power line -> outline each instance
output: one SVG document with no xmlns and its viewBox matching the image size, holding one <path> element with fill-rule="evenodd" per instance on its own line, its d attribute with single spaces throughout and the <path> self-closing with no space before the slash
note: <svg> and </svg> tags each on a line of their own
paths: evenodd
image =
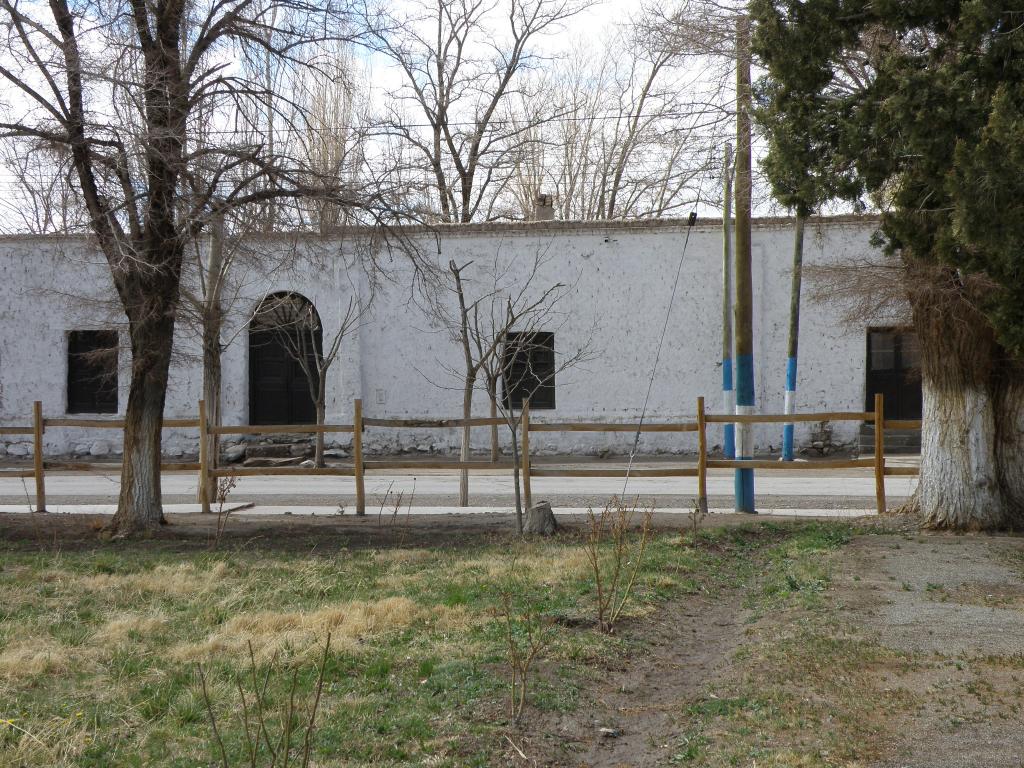
<svg viewBox="0 0 1024 768">
<path fill-rule="evenodd" d="M 628 112 L 612 113 L 601 115 L 557 115 L 524 121 L 509 119 L 490 119 L 485 127 L 511 127 L 523 130 L 552 123 L 575 123 L 600 122 L 616 120 L 628 122 L 634 119 L 647 120 L 707 116 L 708 112 L 703 110 L 685 111 L 677 110 L 636 115 Z M 274 129 L 287 132 L 336 132 L 340 133 L 365 130 L 366 126 L 286 126 Z M 479 124 L 475 121 L 452 121 L 448 120 L 443 123 L 446 127 L 467 128 L 476 128 Z M 433 129 L 435 125 L 431 123 L 402 123 L 393 124 L 395 128 Z M 245 133 L 244 130 L 212 129 L 203 133 L 216 135 Z M 730 120 L 733 116 L 733 112 L 722 109 L 722 117 L 707 123 L 713 125 L 720 121 Z M 718 110 L 718 106 L 706 105 Z"/>
<path fill-rule="evenodd" d="M 696 209 L 700 204 L 704 178 L 698 189 L 697 199 L 688 221 L 687 231 L 673 283 L 669 301 L 663 326 L 659 339 L 649 381 L 628 462 L 621 496 L 624 503 L 626 491 L 640 438 L 657 370 L 659 364 L 664 342 L 677 295 L 678 287 L 689 241 L 697 216 Z"/>
<path fill-rule="evenodd" d="M 512 127 L 523 131 L 553 123 L 576 123 L 616 121 L 628 122 L 637 119 L 644 121 L 704 116 L 709 115 L 708 110 L 698 110 L 692 111 L 672 111 L 648 113 L 639 115 L 627 112 L 612 113 L 601 115 L 557 115 L 524 122 L 512 119 L 492 119 L 488 121 L 486 128 L 503 127 Z M 348 125 L 319 126 L 301 125 L 284 125 L 270 131 L 258 126 L 234 129 L 226 128 L 206 129 L 196 133 L 204 135 L 244 135 L 252 131 L 260 134 L 327 133 L 340 135 L 368 130 L 370 126 Z M 433 129 L 436 125 L 429 123 L 408 123 L 402 122 L 386 126 L 398 129 Z M 702 128 L 729 121 L 734 116 L 731 110 L 721 109 L 721 117 L 710 119 Z M 475 121 L 448 121 L 442 123 L 448 128 L 474 128 L 479 126 Z M 110 134 L 110 123 L 86 123 L 86 127 L 98 130 L 106 129 Z M 720 110 L 719 106 L 708 104 L 714 110 Z"/>
</svg>

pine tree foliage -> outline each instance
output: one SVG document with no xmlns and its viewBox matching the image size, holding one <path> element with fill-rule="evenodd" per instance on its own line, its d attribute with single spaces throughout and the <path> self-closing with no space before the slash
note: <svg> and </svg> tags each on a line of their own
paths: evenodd
<svg viewBox="0 0 1024 768">
<path fill-rule="evenodd" d="M 891 251 L 983 277 L 991 286 L 981 306 L 1003 346 L 1018 356 L 1024 354 L 1024 6 L 1020 0 L 753 0 L 750 8 L 756 22 L 754 48 L 768 71 L 760 84 L 761 114 L 769 139 L 770 154 L 766 167 L 781 202 L 793 205 L 819 194 L 854 201 L 869 199 L 882 211 L 882 230 Z"/>
</svg>

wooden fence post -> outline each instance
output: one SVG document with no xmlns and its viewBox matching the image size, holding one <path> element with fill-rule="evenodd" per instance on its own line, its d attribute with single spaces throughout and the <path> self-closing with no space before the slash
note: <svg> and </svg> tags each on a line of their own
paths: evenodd
<svg viewBox="0 0 1024 768">
<path fill-rule="evenodd" d="M 529 420 L 529 401 L 525 398 L 522 402 L 521 419 L 521 469 L 522 473 L 525 507 L 528 511 L 532 506 L 532 495 L 530 471 L 530 467 L 531 463 L 530 456 L 529 433 L 530 429 Z"/>
<path fill-rule="evenodd" d="M 706 515 L 708 511 L 707 490 L 707 445 L 705 404 L 704 397 L 700 396 L 697 401 L 698 451 L 698 510 L 701 515 Z"/>
<path fill-rule="evenodd" d="M 874 408 L 875 429 L 874 434 L 876 499 L 878 515 L 884 514 L 886 510 L 885 481 L 884 434 L 885 427 L 884 398 L 883 393 L 876 393 Z"/>
<path fill-rule="evenodd" d="M 204 399 L 200 399 L 198 403 L 199 433 L 199 497 L 202 514 L 211 514 L 211 495 L 212 485 L 209 470 L 209 441 L 207 417 Z"/>
<path fill-rule="evenodd" d="M 356 491 L 356 515 L 366 515 L 365 504 L 364 468 L 362 442 L 363 420 L 362 409 L 362 400 L 358 397 L 354 402 L 353 433 L 353 455 Z"/>
<path fill-rule="evenodd" d="M 44 424 L 42 413 L 42 401 L 35 401 L 33 405 L 33 425 L 34 447 L 33 455 L 36 492 L 36 512 L 46 512 L 45 482 L 44 467 L 43 442 Z"/>
</svg>

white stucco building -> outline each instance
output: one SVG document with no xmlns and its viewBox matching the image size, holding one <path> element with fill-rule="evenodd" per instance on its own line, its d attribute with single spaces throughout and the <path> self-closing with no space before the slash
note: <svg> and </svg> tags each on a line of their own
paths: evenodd
<svg viewBox="0 0 1024 768">
<path fill-rule="evenodd" d="M 641 409 L 686 235 L 685 221 L 552 222 L 449 226 L 410 233 L 420 257 L 441 264 L 471 262 L 470 285 L 485 286 L 497 263 L 504 285 L 513 286 L 541 259 L 531 289 L 563 283 L 565 295 L 550 320 L 556 358 L 587 344 L 588 361 L 556 375 L 553 410 L 534 411 L 534 420 L 636 421 Z M 458 384 L 445 370 L 460 367 L 460 349 L 432 319 L 408 254 L 398 247 L 371 246 L 386 271 L 373 289 L 367 271 L 353 267 L 371 247 L 358 235 L 298 239 L 281 236 L 260 241 L 261 261 L 239 258 L 225 302 L 229 317 L 224 335 L 222 412 L 224 424 L 249 424 L 260 408 L 274 410 L 273 395 L 251 347 L 249 321 L 265 296 L 283 291 L 299 294 L 313 303 L 329 338 L 352 300 L 366 308 L 360 322 L 342 342 L 339 359 L 329 372 L 327 422 L 351 423 L 354 398 L 362 397 L 366 415 L 385 417 L 458 417 L 462 405 Z M 107 388 L 100 418 L 118 418 L 127 403 L 129 352 L 105 261 L 87 238 L 0 237 L 0 422 L 27 424 L 34 400 L 41 400 L 46 416 L 88 412 L 96 393 L 75 379 L 73 352 L 100 337 L 79 331 L 120 331 L 117 386 Z M 700 394 L 714 411 L 721 409 L 721 223 L 700 220 L 692 231 L 682 267 L 682 275 L 647 413 L 650 422 L 692 417 Z M 798 411 L 862 410 L 868 393 L 868 332 L 891 325 L 883 319 L 866 319 L 860 328 L 845 324 L 838 308 L 806 300 L 801 323 Z M 756 399 L 760 412 L 782 412 L 793 229 L 790 219 L 756 220 L 753 237 Z M 808 227 L 804 264 L 819 265 L 869 257 L 877 221 L 869 217 L 815 220 Z M 180 321 L 166 416 L 194 417 L 203 384 L 198 331 Z M 456 449 L 456 430 L 372 430 L 365 435 L 369 451 Z M 535 449 L 550 452 L 628 451 L 633 437 L 627 433 L 537 433 Z M 117 431 L 47 428 L 44 446 L 52 454 L 118 452 Z M 640 445 L 643 452 L 690 452 L 696 448 L 693 435 L 647 434 Z M 195 432 L 167 429 L 164 442 L 169 455 L 195 452 Z M 896 360 L 898 342 L 877 336 L 875 368 Z M 781 431 L 770 426 L 757 429 L 756 442 L 762 452 L 779 446 Z M 0 453 L 27 454 L 31 445 L 14 436 L 0 443 Z M 835 424 L 836 441 L 854 443 L 859 424 Z M 797 445 L 807 441 L 813 425 L 798 425 Z M 487 405 L 481 388 L 476 415 L 486 415 Z M 487 444 L 487 431 L 478 429 L 478 446 Z M 912 363 L 908 344 L 903 368 Z"/>
</svg>

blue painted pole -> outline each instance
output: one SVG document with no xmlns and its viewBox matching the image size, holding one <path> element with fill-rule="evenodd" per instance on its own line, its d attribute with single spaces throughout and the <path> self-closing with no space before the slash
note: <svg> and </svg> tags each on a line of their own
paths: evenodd
<svg viewBox="0 0 1024 768">
<path fill-rule="evenodd" d="M 795 414 L 796 379 L 797 363 L 797 357 L 790 357 L 787 359 L 785 392 L 784 401 L 784 414 Z M 794 461 L 794 423 L 786 423 L 783 427 L 783 436 L 782 461 Z"/>
<path fill-rule="evenodd" d="M 732 413 L 736 405 L 735 392 L 733 386 L 733 362 L 731 358 L 724 358 L 723 363 L 723 391 L 724 413 Z M 736 458 L 735 427 L 733 423 L 723 424 L 723 453 L 726 459 L 731 460 Z"/>
<path fill-rule="evenodd" d="M 751 172 L 751 124 L 752 102 L 751 82 L 750 19 L 741 15 L 737 20 L 736 30 L 737 88 L 737 143 L 735 193 L 735 241 L 736 297 L 735 301 L 736 375 L 736 415 L 754 414 L 753 283 L 752 279 L 751 214 L 752 183 Z M 754 470 L 743 468 L 735 471 L 735 507 L 737 512 L 755 513 Z M 736 460 L 752 460 L 754 456 L 753 426 L 749 424 L 738 423 L 736 430 Z"/>
<path fill-rule="evenodd" d="M 800 310 L 804 233 L 806 217 L 806 211 L 798 207 L 795 223 L 794 256 L 791 291 L 790 314 L 784 407 L 784 414 L 795 414 Z M 794 423 L 785 423 L 783 429 L 782 461 L 794 461 Z"/>
<path fill-rule="evenodd" d="M 736 363 L 737 384 L 736 395 L 736 415 L 751 415 L 755 412 L 754 405 L 754 362 L 752 354 L 742 354 L 737 356 Z M 736 512 L 755 513 L 754 494 L 754 469 L 737 469 L 734 480 L 736 503 Z M 754 439 L 753 424 L 736 424 L 736 460 L 754 460 Z"/>
<path fill-rule="evenodd" d="M 733 332 L 732 319 L 733 305 L 732 270 L 732 144 L 726 143 L 723 170 L 723 280 L 722 317 L 722 375 L 723 413 L 733 413 L 736 406 L 733 377 Z M 723 453 L 725 458 L 731 460 L 735 458 L 735 428 L 733 423 L 723 424 Z"/>
</svg>

